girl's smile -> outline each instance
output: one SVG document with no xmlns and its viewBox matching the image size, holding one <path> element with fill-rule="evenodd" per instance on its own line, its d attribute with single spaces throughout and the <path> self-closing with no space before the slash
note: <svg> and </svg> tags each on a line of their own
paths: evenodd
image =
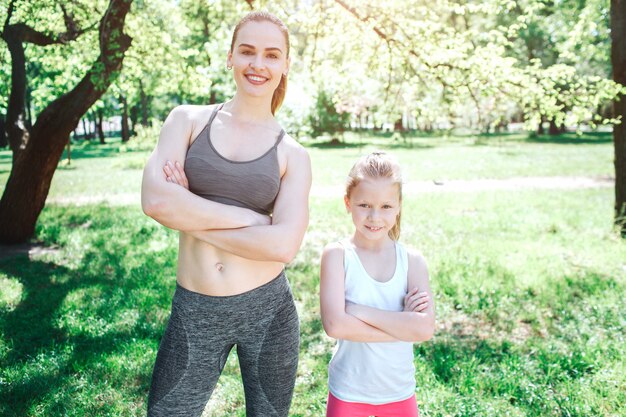
<svg viewBox="0 0 626 417">
<path fill-rule="evenodd" d="M 392 178 L 363 178 L 354 188 L 349 197 L 345 197 L 345 202 L 347 210 L 351 213 L 353 221 L 355 225 L 357 235 L 369 240 L 376 240 L 388 237 L 388 233 L 395 224 L 400 210 L 400 196 L 398 184 Z"/>
</svg>

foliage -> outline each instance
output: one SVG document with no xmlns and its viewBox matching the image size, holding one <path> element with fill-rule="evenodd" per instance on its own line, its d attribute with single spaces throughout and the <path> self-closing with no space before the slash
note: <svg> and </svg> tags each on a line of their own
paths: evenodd
<svg viewBox="0 0 626 417">
<path fill-rule="evenodd" d="M 309 118 L 309 123 L 311 127 L 313 137 L 317 137 L 324 133 L 328 133 L 341 132 L 349 128 L 350 114 L 347 112 L 340 112 L 337 108 L 338 106 L 334 99 L 333 94 L 324 90 L 320 90 L 317 95 L 315 106 Z"/>
<path fill-rule="evenodd" d="M 297 132 L 308 133 L 307 120 L 328 117 L 318 112 L 323 109 L 313 98 L 320 89 L 332 94 L 336 106 L 350 115 L 352 126 L 371 127 L 404 119 L 404 126 L 426 130 L 464 126 L 484 131 L 522 119 L 531 130 L 544 119 L 568 125 L 613 123 L 604 108 L 619 90 L 610 80 L 608 4 L 603 0 L 547 2 L 542 0 L 496 0 L 462 3 L 449 1 L 429 2 L 322 0 L 303 2 L 292 0 L 263 0 L 252 2 L 254 7 L 268 9 L 283 18 L 291 29 L 292 57 L 292 86 L 285 103 L 286 117 Z M 250 7 L 248 2 L 154 0 L 136 1 L 128 21 L 129 35 L 134 38 L 120 78 L 108 94 L 115 102 L 122 93 L 130 104 L 133 120 L 162 119 L 173 106 L 183 103 L 203 104 L 227 99 L 234 93 L 234 84 L 224 64 L 233 25 Z M 62 46 L 28 49 L 29 89 L 34 113 L 74 82 L 95 50 L 94 18 L 103 7 L 103 0 L 96 2 L 73 2 L 68 7 L 82 26 L 92 28 L 75 42 Z M 15 1 L 25 21 L 52 30 L 62 25 L 61 10 L 55 0 Z M 7 70 L 0 83 L 0 110 L 6 107 Z M 104 106 L 110 116 L 118 111 L 115 106 Z M 0 56 L 9 56 L 5 48 L 0 45 Z M 0 62 L 8 69 L 6 59 Z"/>
<path fill-rule="evenodd" d="M 30 112 L 35 116 L 53 100 L 66 92 L 78 82 L 95 60 L 99 51 L 97 47 L 98 24 L 107 3 L 105 0 L 81 1 L 68 3 L 65 7 L 78 26 L 86 31 L 75 40 L 64 44 L 54 44 L 43 47 L 32 45 L 26 48 L 28 91 L 30 98 Z M 59 2 L 51 0 L 40 0 L 36 2 L 22 1 L 15 1 L 16 9 L 11 23 L 19 22 L 32 26 L 41 32 L 51 34 L 64 32 L 64 18 Z M 3 24 L 6 17 L 7 8 L 3 7 L 1 14 Z M 6 52 L 7 59 L 10 66 L 10 55 Z M 4 41 L 0 47 L 6 51 Z M 6 74 L 10 77 L 10 71 Z"/>
</svg>

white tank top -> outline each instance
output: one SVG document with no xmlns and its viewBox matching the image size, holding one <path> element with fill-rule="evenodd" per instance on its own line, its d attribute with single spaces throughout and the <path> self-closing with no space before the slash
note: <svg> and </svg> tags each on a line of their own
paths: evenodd
<svg viewBox="0 0 626 417">
<path fill-rule="evenodd" d="M 374 343 L 356 342 L 339 339 L 329 365 L 329 391 L 342 401 L 381 404 L 405 400 L 415 393 L 415 369 L 413 361 L 413 344 L 409 342 L 378 342 Z M 344 248 L 345 296 L 346 301 L 390 311 L 403 311 L 403 297 L 407 292 L 408 259 L 406 249 L 396 241 L 396 268 L 393 276 L 389 281 L 379 282 L 368 275 L 352 245 L 347 239 L 341 242 Z"/>
</svg>

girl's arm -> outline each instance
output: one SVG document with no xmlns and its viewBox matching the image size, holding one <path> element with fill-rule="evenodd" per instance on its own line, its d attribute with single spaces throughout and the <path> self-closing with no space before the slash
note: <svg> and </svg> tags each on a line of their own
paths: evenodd
<svg viewBox="0 0 626 417">
<path fill-rule="evenodd" d="M 329 337 L 359 342 L 389 342 L 399 340 L 385 332 L 368 324 L 356 317 L 346 312 L 345 291 L 344 281 L 345 277 L 344 266 L 344 249 L 338 242 L 326 246 L 322 255 L 320 275 L 320 300 L 321 314 L 323 326 Z"/>
<path fill-rule="evenodd" d="M 410 306 L 419 304 L 420 293 L 414 290 L 417 288 L 428 295 L 428 303 L 423 311 L 416 310 L 410 311 L 395 312 L 382 310 L 362 305 L 352 304 L 348 306 L 347 311 L 362 321 L 387 333 L 400 340 L 412 342 L 421 342 L 429 340 L 433 336 L 435 329 L 435 312 L 432 294 L 429 284 L 428 271 L 425 259 L 417 252 L 409 251 L 408 256 L 409 261 L 408 282 L 409 293 L 404 302 Z"/>
<path fill-rule="evenodd" d="M 280 189 L 276 199 L 270 225 L 224 230 L 197 230 L 189 233 L 193 236 L 219 248 L 245 258 L 255 260 L 288 263 L 293 259 L 299 249 L 307 227 L 309 218 L 309 193 L 311 185 L 311 164 L 309 156 L 305 149 L 292 139 L 285 137 L 283 142 L 287 158 L 286 169 L 281 179 Z"/>
<path fill-rule="evenodd" d="M 248 209 L 213 202 L 200 197 L 192 193 L 185 188 L 167 181 L 167 177 L 163 169 L 169 160 L 172 164 L 177 161 L 181 170 L 189 147 L 194 126 L 202 122 L 201 116 L 206 114 L 206 108 L 197 106 L 178 106 L 169 114 L 162 127 L 157 146 L 148 160 L 143 173 L 141 199 L 143 211 L 160 223 L 170 228 L 183 231 L 203 229 L 223 229 L 238 228 L 253 225 L 270 223 L 268 218 Z"/>
</svg>

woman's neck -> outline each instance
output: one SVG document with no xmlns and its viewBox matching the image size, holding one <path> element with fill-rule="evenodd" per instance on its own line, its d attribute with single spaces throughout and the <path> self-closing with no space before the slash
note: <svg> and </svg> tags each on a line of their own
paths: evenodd
<svg viewBox="0 0 626 417">
<path fill-rule="evenodd" d="M 243 97 L 237 94 L 233 98 L 225 104 L 224 111 L 231 113 L 233 118 L 245 122 L 259 124 L 267 123 L 273 121 L 274 117 L 271 112 L 271 100 L 268 101 L 267 97 Z"/>
</svg>

